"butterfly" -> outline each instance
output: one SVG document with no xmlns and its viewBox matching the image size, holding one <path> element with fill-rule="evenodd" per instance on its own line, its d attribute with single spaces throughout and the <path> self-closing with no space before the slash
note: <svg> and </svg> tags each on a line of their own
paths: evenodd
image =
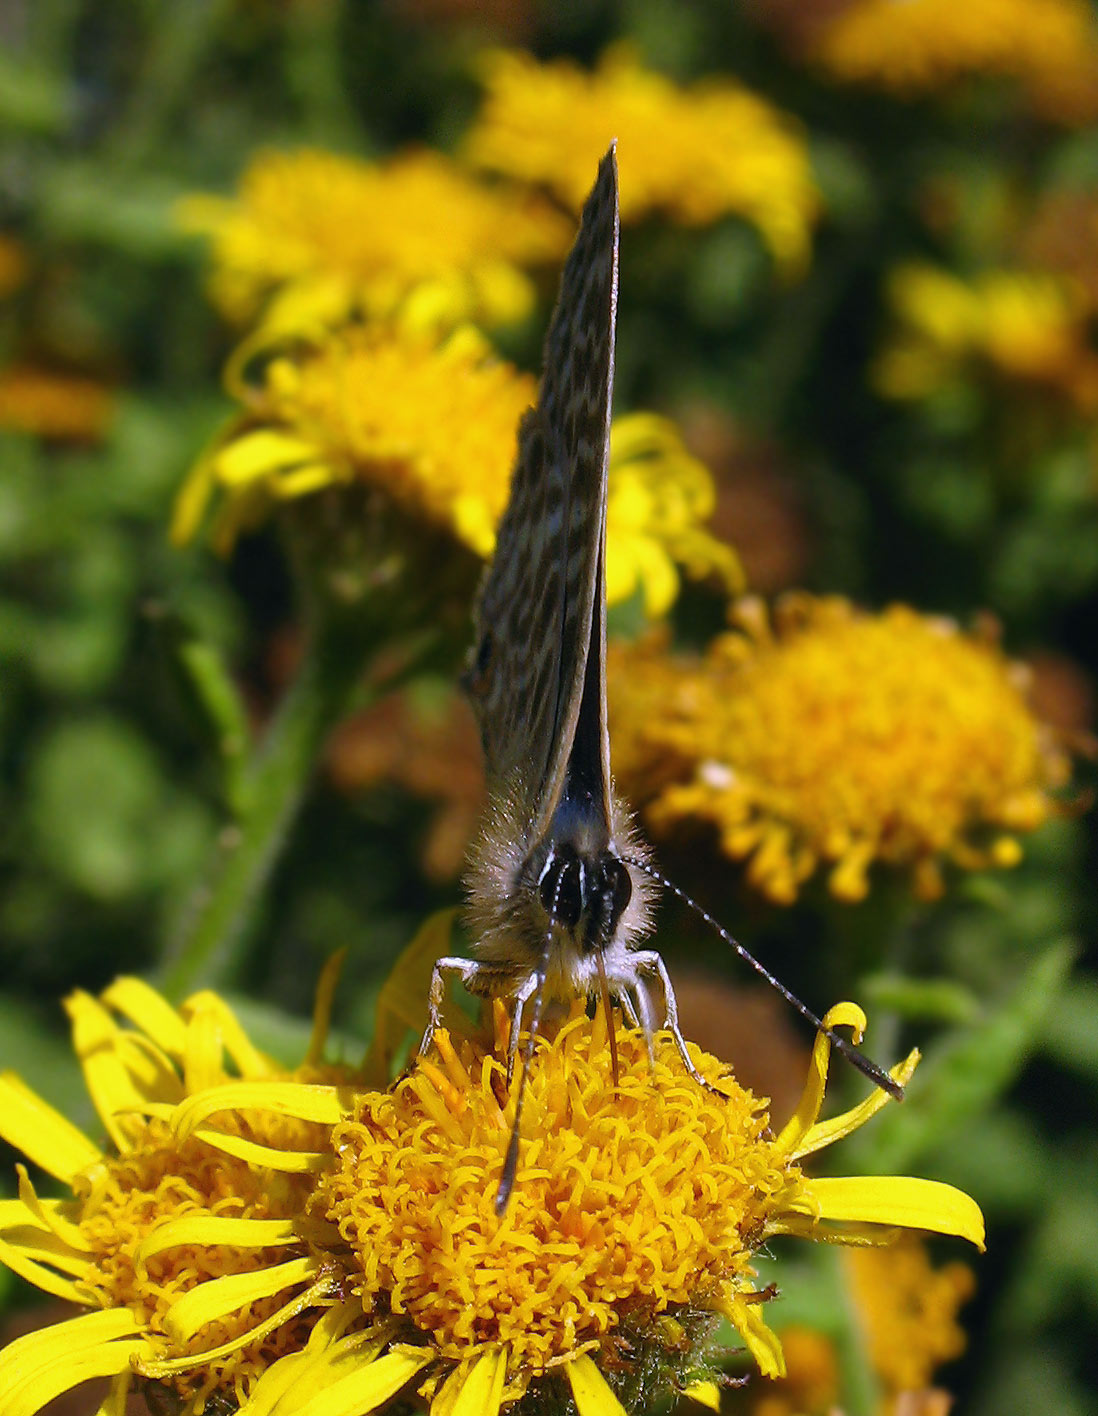
<svg viewBox="0 0 1098 1416">
<path fill-rule="evenodd" d="M 650 1046 L 657 1026 L 671 1034 L 687 1071 L 705 1088 L 679 1028 L 674 991 L 661 955 L 641 946 L 650 929 L 656 893 L 663 885 L 685 901 L 818 1028 L 823 1025 L 702 909 L 654 869 L 649 849 L 612 786 L 606 701 L 606 511 L 618 280 L 619 219 L 616 151 L 612 144 L 599 165 L 562 278 L 546 341 L 538 402 L 521 421 L 510 496 L 477 608 L 475 648 L 465 682 L 481 731 L 490 801 L 471 858 L 467 884 L 476 958 L 447 957 L 437 960 L 430 990 L 428 1026 L 419 1051 L 425 1053 L 438 1022 L 446 976 L 456 976 L 476 995 L 502 997 L 512 1005 L 508 1064 L 513 1072 L 524 1013 L 531 1007 L 515 1120 L 496 1205 L 502 1214 L 513 1184 L 527 1065 L 545 1006 L 598 995 L 608 1011 L 615 996 L 629 1022 L 642 1028 Z M 832 1041 L 877 1083 L 896 1095 L 899 1085 L 837 1034 Z"/>
</svg>

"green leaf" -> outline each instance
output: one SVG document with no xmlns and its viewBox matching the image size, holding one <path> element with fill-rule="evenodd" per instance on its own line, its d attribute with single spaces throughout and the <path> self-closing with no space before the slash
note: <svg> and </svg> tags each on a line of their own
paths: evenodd
<svg viewBox="0 0 1098 1416">
<path fill-rule="evenodd" d="M 918 979 L 896 974 L 882 974 L 869 975 L 862 983 L 871 1011 L 888 1010 L 907 1020 L 967 1023 L 975 1021 L 980 1015 L 980 1003 L 969 988 L 953 980 L 942 978 Z"/>
<path fill-rule="evenodd" d="M 1011 1085 L 1037 1041 L 1060 994 L 1077 948 L 1070 941 L 1061 941 L 1047 948 L 1033 963 L 1005 999 L 974 1026 L 953 1032 L 932 1049 L 909 1086 L 906 1100 L 900 1105 L 891 1107 L 849 1142 L 846 1153 L 856 1155 L 859 1167 L 867 1173 L 901 1173 L 973 1119 L 982 1115 Z"/>
<path fill-rule="evenodd" d="M 1040 1040 L 1041 1049 L 1045 1054 L 1064 1067 L 1098 1079 L 1098 983 L 1088 979 L 1074 981 L 1050 1017 Z"/>
</svg>

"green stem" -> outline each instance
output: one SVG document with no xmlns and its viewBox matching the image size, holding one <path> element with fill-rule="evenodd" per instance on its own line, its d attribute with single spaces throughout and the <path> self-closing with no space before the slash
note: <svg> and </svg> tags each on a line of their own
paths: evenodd
<svg viewBox="0 0 1098 1416">
<path fill-rule="evenodd" d="M 181 934 L 161 965 L 159 982 L 170 996 L 181 996 L 199 984 L 223 984 L 234 973 L 245 928 L 303 800 L 316 760 L 332 728 L 343 716 L 362 677 L 365 656 L 361 639 L 344 631 L 338 617 L 319 616 L 297 676 L 270 725 L 248 769 L 244 809 L 238 821 L 224 831 L 216 847 L 213 864 Z"/>
</svg>

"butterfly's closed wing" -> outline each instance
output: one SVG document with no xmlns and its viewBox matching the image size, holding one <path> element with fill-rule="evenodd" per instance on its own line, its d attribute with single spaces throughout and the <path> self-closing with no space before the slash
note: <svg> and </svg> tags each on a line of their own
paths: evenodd
<svg viewBox="0 0 1098 1416">
<path fill-rule="evenodd" d="M 477 650 L 468 685 L 481 729 L 490 786 L 508 798 L 531 843 L 542 835 L 560 799 L 584 699 L 586 705 L 578 757 L 600 773 L 602 806 L 609 786 L 601 662 L 605 613 L 603 587 L 606 491 L 617 285 L 618 203 L 616 162 L 613 147 L 603 159 L 582 216 L 580 234 L 564 269 L 559 298 L 548 333 L 538 405 L 523 420 L 509 503 L 500 526 L 495 556 L 483 589 L 477 616 Z M 596 662 L 590 682 L 584 683 L 593 642 Z"/>
</svg>

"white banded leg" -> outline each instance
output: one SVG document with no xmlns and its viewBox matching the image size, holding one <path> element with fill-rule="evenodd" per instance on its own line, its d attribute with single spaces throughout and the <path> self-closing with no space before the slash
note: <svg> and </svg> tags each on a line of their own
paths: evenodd
<svg viewBox="0 0 1098 1416">
<path fill-rule="evenodd" d="M 678 1022 L 677 1003 L 673 987 L 665 963 L 657 951 L 640 951 L 631 956 L 638 969 L 648 971 L 658 976 L 664 997 L 664 1029 L 671 1033 L 684 1065 L 691 1077 L 706 1090 L 723 1099 L 727 1099 L 726 1095 L 704 1078 L 692 1061 Z M 641 993 L 638 986 L 638 1000 Z"/>
<path fill-rule="evenodd" d="M 428 1021 L 416 1056 L 423 1057 L 429 1052 L 436 1031 L 440 1025 L 440 1017 L 447 977 L 458 977 L 465 986 L 483 970 L 483 965 L 476 961 L 457 956 L 446 956 L 438 959 L 434 966 L 428 996 Z"/>
</svg>

